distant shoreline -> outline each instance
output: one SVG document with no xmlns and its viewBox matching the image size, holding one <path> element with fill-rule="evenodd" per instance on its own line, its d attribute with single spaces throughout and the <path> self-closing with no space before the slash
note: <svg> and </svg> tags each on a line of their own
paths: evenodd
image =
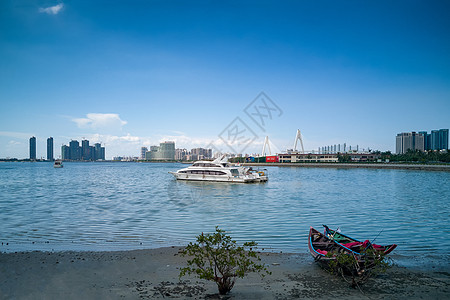
<svg viewBox="0 0 450 300">
<path fill-rule="evenodd" d="M 293 167 L 316 168 L 349 168 L 384 169 L 395 169 L 414 170 L 437 171 L 450 171 L 450 164 L 423 164 L 401 163 L 338 163 L 340 162 L 332 163 L 253 163 L 255 162 L 249 163 L 240 163 L 246 166 L 269 167 Z M 79 162 L 83 163 L 87 162 L 104 163 L 176 163 L 191 164 L 195 162 L 191 161 L 123 161 L 106 160 L 102 161 L 63 161 L 66 162 Z M 13 160 L 0 160 L 0 162 L 53 162 L 51 161 L 39 160 L 35 161 L 23 160 Z"/>
<path fill-rule="evenodd" d="M 244 163 L 244 165 L 249 166 L 265 166 L 288 167 L 294 167 L 317 168 L 357 168 L 380 169 L 396 169 L 415 170 L 438 171 L 450 171 L 450 165 L 443 165 L 435 164 L 437 165 L 413 164 L 407 163 L 403 164 L 383 163 Z"/>
</svg>

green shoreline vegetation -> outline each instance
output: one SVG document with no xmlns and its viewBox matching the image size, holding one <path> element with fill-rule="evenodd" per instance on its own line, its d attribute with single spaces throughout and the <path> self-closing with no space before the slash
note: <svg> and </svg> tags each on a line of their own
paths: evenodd
<svg viewBox="0 0 450 300">
<path fill-rule="evenodd" d="M 378 151 L 370 153 L 378 155 L 381 162 L 379 162 L 376 160 L 360 161 L 356 162 L 351 160 L 350 154 L 346 153 L 337 153 L 338 162 L 333 164 L 345 163 L 356 164 L 378 164 L 382 163 L 383 164 L 387 162 L 392 163 L 422 163 L 427 165 L 430 164 L 450 164 L 450 151 L 429 151 L 409 150 L 404 154 L 394 154 L 389 151 L 383 152 Z M 235 157 L 229 160 L 236 163 L 246 163 L 246 157 Z M 291 164 L 331 164 L 328 162 L 296 162 L 294 163 L 288 163 Z M 255 157 L 255 163 L 264 163 L 266 164 L 264 157 L 259 158 Z M 269 165 L 274 163 L 267 163 Z M 278 164 L 284 164 L 283 162 Z"/>
</svg>

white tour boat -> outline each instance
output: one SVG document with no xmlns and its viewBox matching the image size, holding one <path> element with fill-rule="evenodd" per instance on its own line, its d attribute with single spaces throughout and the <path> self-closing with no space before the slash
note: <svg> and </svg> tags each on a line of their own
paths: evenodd
<svg viewBox="0 0 450 300">
<path fill-rule="evenodd" d="M 55 160 L 54 163 L 54 168 L 61 168 L 63 167 L 62 160 Z"/>
<path fill-rule="evenodd" d="M 259 171 L 254 171 L 249 168 L 242 166 L 230 164 L 225 156 L 223 156 L 213 161 L 196 161 L 191 166 L 179 170 L 175 172 L 168 172 L 174 175 L 176 179 L 180 180 L 199 181 L 215 181 L 224 182 L 243 183 L 262 182 L 268 180 L 266 173 Z"/>
</svg>

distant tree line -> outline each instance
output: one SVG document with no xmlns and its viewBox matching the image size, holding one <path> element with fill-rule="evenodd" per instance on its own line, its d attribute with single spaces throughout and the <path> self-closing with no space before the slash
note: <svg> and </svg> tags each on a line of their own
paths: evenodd
<svg viewBox="0 0 450 300">
<path fill-rule="evenodd" d="M 414 150 L 408 149 L 405 154 L 393 154 L 389 151 L 385 152 L 380 152 L 382 160 L 389 159 L 390 162 L 415 162 L 426 163 L 439 162 L 450 163 L 450 152 L 446 151 L 442 152 L 429 150 L 430 151 L 426 151 Z"/>
<path fill-rule="evenodd" d="M 450 163 L 450 151 L 433 151 L 431 150 L 427 151 L 413 150 L 409 149 L 405 154 L 394 154 L 389 151 L 384 152 L 376 151 L 371 153 L 375 154 L 379 154 L 381 156 L 379 157 L 384 163 L 387 159 L 391 162 L 407 162 L 430 163 Z M 344 163 L 348 163 L 352 162 L 351 155 L 347 153 L 338 153 L 337 156 L 339 162 Z M 230 159 L 230 162 L 241 163 L 248 162 L 245 157 L 235 157 Z M 265 163 L 265 157 L 255 157 L 253 162 Z"/>
</svg>

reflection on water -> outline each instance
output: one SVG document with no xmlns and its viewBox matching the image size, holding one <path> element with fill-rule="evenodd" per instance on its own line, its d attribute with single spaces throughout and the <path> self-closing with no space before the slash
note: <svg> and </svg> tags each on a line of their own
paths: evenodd
<svg viewBox="0 0 450 300">
<path fill-rule="evenodd" d="M 436 172 L 392 170 L 301 168 L 269 168 L 270 181 L 263 184 L 235 184 L 177 181 L 167 172 L 182 168 L 180 164 L 102 163 L 66 163 L 63 169 L 56 169 L 49 163 L 0 163 L 0 241 L 10 245 L 0 248 L 5 251 L 44 249 L 104 250 L 109 249 L 134 249 L 186 244 L 201 232 L 212 232 L 217 224 L 239 241 L 254 240 L 267 249 L 295 252 L 306 252 L 309 226 L 320 227 L 323 223 L 361 239 L 374 239 L 381 231 L 376 243 L 399 243 L 397 252 L 405 255 L 423 253 L 432 250 L 448 256 L 450 247 L 449 212 L 450 188 L 450 172 Z"/>
</svg>

